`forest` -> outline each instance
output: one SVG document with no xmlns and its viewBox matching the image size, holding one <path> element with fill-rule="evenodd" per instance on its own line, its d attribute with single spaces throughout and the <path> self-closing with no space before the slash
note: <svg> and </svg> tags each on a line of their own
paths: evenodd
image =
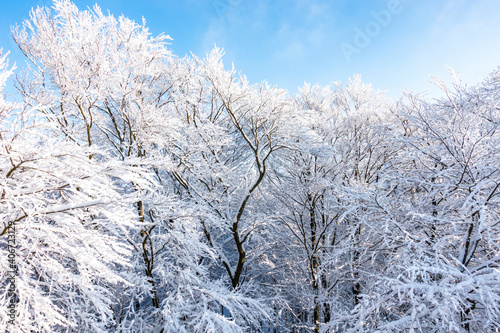
<svg viewBox="0 0 500 333">
<path fill-rule="evenodd" d="M 0 56 L 0 164 L 0 327 L 9 332 L 152 332 L 156 333 L 255 332 L 500 332 L 500 69 L 496 69 L 479 85 L 466 87 L 452 71 L 452 85 L 436 79 L 444 97 L 434 99 L 408 92 L 395 101 L 354 75 L 348 82 L 325 86 L 304 84 L 295 95 L 266 83 L 252 84 L 233 66 L 223 66 L 223 50 L 216 48 L 202 59 L 194 55 L 179 57 L 170 52 L 168 35 L 152 36 L 145 24 L 104 13 L 98 6 L 83 11 L 67 0 L 54 0 L 52 9 L 38 7 L 11 34 L 30 64 L 18 70 L 4 51 Z M 5 92 L 7 82 L 12 79 L 17 94 L 10 98 Z"/>
</svg>

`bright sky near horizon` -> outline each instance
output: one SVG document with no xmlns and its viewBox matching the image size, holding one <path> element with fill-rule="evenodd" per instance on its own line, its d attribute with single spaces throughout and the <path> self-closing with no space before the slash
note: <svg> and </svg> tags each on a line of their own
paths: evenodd
<svg viewBox="0 0 500 333">
<path fill-rule="evenodd" d="M 500 64 L 500 1 L 496 0 L 336 0 L 332 1 L 312 0 L 189 0 L 185 1 L 159 0 L 74 0 L 75 4 L 82 10 L 97 4 L 105 11 L 117 16 L 123 15 L 138 22 L 144 17 L 152 35 L 164 33 L 173 37 L 170 47 L 177 56 L 193 53 L 201 58 L 216 45 L 225 49 L 224 63 L 228 69 L 232 62 L 253 84 L 263 80 L 294 93 L 305 82 L 327 84 L 337 81 L 345 82 L 355 74 L 361 74 L 363 81 L 372 83 L 375 89 L 388 90 L 391 97 L 397 98 L 405 88 L 417 92 L 428 92 L 430 97 L 437 97 L 437 90 L 430 82 L 430 74 L 451 81 L 445 66 L 453 68 L 468 85 L 479 83 Z M 31 7 L 52 5 L 52 0 L 0 0 L 0 48 L 11 51 L 10 60 L 23 67 L 23 57 L 10 36 L 10 27 L 28 18 Z"/>
</svg>

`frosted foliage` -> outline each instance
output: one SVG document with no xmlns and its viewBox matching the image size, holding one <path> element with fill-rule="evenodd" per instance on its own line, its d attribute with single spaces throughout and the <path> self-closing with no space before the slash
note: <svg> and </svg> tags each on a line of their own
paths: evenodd
<svg viewBox="0 0 500 333">
<path fill-rule="evenodd" d="M 44 106 L 66 136 L 77 142 L 84 142 L 88 145 L 96 144 L 123 158 L 140 154 L 143 147 L 152 143 L 161 144 L 161 133 L 168 125 L 158 107 L 166 101 L 162 99 L 163 85 L 169 85 L 167 64 L 172 57 L 166 46 L 167 36 L 151 37 L 144 23 L 140 25 L 124 17 L 116 19 L 111 15 L 104 15 L 97 5 L 91 10 L 81 11 L 69 1 L 54 1 L 54 16 L 47 7 L 34 9 L 30 15 L 31 19 L 15 29 L 14 37 L 18 45 L 32 62 L 33 69 L 31 83 L 19 83 L 22 92 L 32 106 Z"/>
<path fill-rule="evenodd" d="M 8 57 L 7 59 L 8 53 L 3 53 L 0 47 L 0 117 L 2 118 L 6 117 L 9 112 L 15 107 L 15 103 L 7 102 L 4 98 L 3 94 L 3 90 L 7 82 L 12 73 L 16 66 L 9 68 Z"/>
<path fill-rule="evenodd" d="M 128 198 L 118 191 L 116 175 L 122 174 L 126 178 L 135 168 L 110 161 L 97 162 L 89 159 L 90 154 L 96 152 L 83 149 L 73 143 L 62 140 L 47 134 L 50 124 L 29 111 L 10 109 L 3 115 L 1 138 L 0 163 L 1 176 L 0 185 L 1 200 L 0 229 L 2 235 L 0 239 L 2 283 L 7 281 L 7 272 L 12 270 L 7 258 L 7 226 L 14 222 L 17 273 L 16 282 L 18 300 L 16 329 L 20 331 L 51 331 L 55 329 L 79 329 L 83 331 L 103 332 L 114 321 L 111 306 L 114 301 L 114 287 L 128 283 L 120 268 L 127 266 L 131 252 L 125 238 L 127 229 L 134 228 L 134 217 L 127 205 Z M 2 307 L 0 318 L 1 326 L 7 327 L 7 287 L 0 295 Z"/>
<path fill-rule="evenodd" d="M 439 82 L 447 97 L 434 103 L 429 103 L 409 94 L 398 115 L 401 125 L 393 141 L 395 145 L 403 145 L 396 165 L 385 171 L 378 187 L 362 196 L 359 190 L 350 196 L 361 199 L 368 214 L 364 219 L 376 228 L 375 232 L 384 237 L 380 239 L 383 251 L 373 257 L 372 262 L 383 264 L 383 268 L 377 275 L 372 271 L 357 305 L 333 323 L 325 326 L 325 330 L 342 328 L 348 331 L 398 332 L 405 329 L 416 331 L 461 332 L 465 331 L 490 332 L 499 327 L 500 276 L 498 269 L 499 250 L 498 225 L 499 212 L 498 191 L 499 187 L 498 148 L 500 138 L 498 128 L 500 123 L 497 100 L 487 100 L 496 88 L 490 84 L 466 91 L 457 80 L 452 90 Z"/>
<path fill-rule="evenodd" d="M 10 332 L 121 332 L 188 333 L 264 332 L 498 332 L 500 313 L 500 88 L 498 68 L 479 86 L 465 87 L 453 71 L 451 88 L 436 78 L 444 97 L 433 102 L 409 93 L 394 102 L 355 75 L 347 82 L 323 86 L 306 83 L 295 96 L 266 82 L 253 84 L 233 67 L 223 63 L 223 50 L 215 48 L 204 57 L 192 55 L 180 58 L 171 53 L 168 35 L 152 36 L 144 23 L 105 13 L 96 5 L 83 11 L 67 0 L 55 0 L 51 8 L 33 8 L 29 19 L 13 29 L 13 37 L 30 64 L 18 72 L 0 50 L 0 326 Z M 18 94 L 11 99 L 3 91 L 16 70 L 13 82 Z M 15 324 L 9 314 L 13 303 L 15 307 Z"/>
<path fill-rule="evenodd" d="M 84 310 L 69 314 L 59 313 L 60 322 L 45 321 L 46 330 L 72 326 L 74 330 L 93 331 L 118 329 L 124 332 L 177 330 L 192 332 L 219 331 L 245 331 L 245 325 L 259 326 L 259 319 L 267 317 L 264 303 L 230 287 L 219 278 L 211 276 L 208 268 L 213 266 L 217 257 L 214 249 L 204 244 L 202 225 L 206 209 L 191 202 L 187 206 L 168 180 L 176 171 L 166 150 L 175 147 L 183 136 L 182 127 L 184 119 L 173 112 L 187 101 L 196 100 L 192 95 L 175 101 L 177 91 L 181 94 L 186 78 L 181 73 L 189 63 L 172 58 L 165 42 L 167 36 L 151 37 L 146 28 L 122 17 L 118 19 L 103 14 L 97 5 L 91 10 L 81 11 L 68 1 L 54 1 L 54 15 L 46 7 L 32 10 L 31 18 L 14 31 L 16 41 L 33 64 L 30 75 L 16 83 L 28 106 L 34 108 L 32 120 L 25 123 L 35 126 L 28 139 L 60 154 L 48 160 L 59 158 L 69 168 L 77 166 L 100 177 L 94 179 L 82 171 L 74 171 L 82 180 L 82 184 L 63 178 L 70 186 L 47 179 L 57 194 L 48 193 L 49 198 L 64 199 L 64 203 L 46 208 L 43 204 L 34 218 L 37 222 L 40 215 L 52 217 L 49 223 L 70 223 L 72 218 L 58 213 L 80 209 L 88 215 L 75 220 L 88 225 L 98 236 L 107 237 L 106 229 L 98 228 L 95 221 L 108 218 L 106 227 L 114 231 L 120 255 L 108 261 L 116 267 L 106 274 L 117 274 L 115 285 L 92 298 L 99 304 L 99 312 Z M 42 163 L 46 159 L 33 157 L 50 177 L 52 168 L 56 179 L 66 172 Z M 189 305 L 185 311 L 177 312 L 171 306 Z M 103 197 L 107 188 L 116 192 L 112 198 Z M 33 182 L 43 188 L 50 186 L 35 178 Z M 38 128 L 52 139 L 38 137 Z M 79 325 L 84 320 L 94 321 L 92 326 Z M 89 250 L 86 255 L 95 258 L 100 257 Z M 112 244 L 110 239 L 95 243 Z M 76 278 L 80 280 L 83 273 L 76 271 Z M 78 264 L 81 259 L 76 258 L 71 261 Z M 89 271 L 88 276 L 100 276 Z M 211 129 L 208 138 L 217 130 Z M 74 230 L 84 237 L 84 232 Z M 42 190 L 34 189 L 36 195 Z"/>
</svg>

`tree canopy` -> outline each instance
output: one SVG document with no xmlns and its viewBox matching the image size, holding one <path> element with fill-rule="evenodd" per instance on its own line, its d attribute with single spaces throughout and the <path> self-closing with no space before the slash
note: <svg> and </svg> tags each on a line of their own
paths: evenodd
<svg viewBox="0 0 500 333">
<path fill-rule="evenodd" d="M 98 6 L 82 11 L 68 0 L 55 0 L 52 8 L 33 8 L 29 19 L 13 30 L 13 37 L 29 63 L 19 71 L 0 50 L 0 92 L 12 78 L 17 92 L 17 101 L 0 97 L 0 325 L 10 332 L 476 332 L 491 332 L 500 328 L 500 70 L 496 70 L 479 86 L 465 87 L 457 77 L 451 88 L 436 80 L 445 97 L 433 101 L 409 92 L 394 102 L 355 75 L 349 82 L 323 86 L 306 84 L 294 95 L 264 82 L 252 85 L 239 71 L 224 68 L 222 50 L 216 48 L 204 58 L 175 56 L 168 47 L 169 36 L 152 36 L 144 24 L 103 13 Z"/>
</svg>

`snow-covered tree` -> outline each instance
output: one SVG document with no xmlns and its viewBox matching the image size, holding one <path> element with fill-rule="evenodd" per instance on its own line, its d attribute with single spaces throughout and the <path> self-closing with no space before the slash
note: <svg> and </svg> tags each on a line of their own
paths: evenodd
<svg viewBox="0 0 500 333">
<path fill-rule="evenodd" d="M 178 166 L 172 164 L 170 150 L 181 141 L 184 118 L 176 117 L 171 106 L 173 92 L 179 91 L 183 98 L 189 100 L 197 97 L 182 91 L 184 63 L 172 57 L 165 43 L 167 36 L 151 37 L 143 22 L 141 26 L 123 17 L 116 19 L 110 15 L 104 15 L 98 6 L 83 12 L 69 1 L 54 1 L 54 15 L 46 8 L 38 8 L 32 11 L 31 18 L 14 31 L 15 40 L 31 62 L 30 74 L 17 80 L 17 87 L 28 104 L 41 110 L 51 122 L 57 135 L 90 150 L 99 150 L 89 158 L 98 161 L 105 158 L 143 168 L 136 178 L 120 185 L 122 193 L 134 193 L 137 202 L 128 202 L 140 225 L 140 232 L 130 236 L 129 242 L 134 251 L 130 269 L 135 280 L 124 291 L 114 308 L 118 329 L 125 331 L 177 331 L 181 328 L 191 332 L 204 332 L 209 328 L 238 331 L 244 326 L 257 323 L 256 319 L 266 315 L 261 305 L 226 286 L 209 275 L 206 265 L 215 250 L 204 245 L 202 224 L 204 211 L 191 202 L 192 207 L 181 201 L 171 182 L 165 181 L 164 176 L 177 173 Z M 222 314 L 221 305 L 228 309 L 239 309 L 230 319 Z M 186 304 L 189 311 L 173 311 L 172 304 Z M 144 179 L 154 181 L 156 185 L 144 187 Z M 194 324 L 202 313 L 203 323 Z M 149 297 L 145 297 L 144 290 L 149 290 Z"/>
<path fill-rule="evenodd" d="M 103 156 L 98 160 L 88 158 L 99 151 L 85 148 L 54 134 L 52 124 L 35 110 L 30 109 L 23 105 L 10 104 L 1 99 L 0 106 L 2 125 L 0 159 L 1 170 L 0 191 L 1 218 L 0 239 L 2 284 L 7 283 L 7 272 L 15 271 L 15 295 L 9 295 L 8 288 L 2 288 L 0 321 L 5 328 L 8 321 L 6 307 L 12 298 L 16 300 L 16 324 L 8 327 L 14 331 L 45 331 L 64 330 L 104 332 L 115 324 L 113 306 L 120 289 L 130 283 L 125 273 L 131 254 L 131 248 L 127 241 L 128 230 L 136 228 L 135 217 L 128 204 L 133 197 L 119 191 L 119 182 L 135 179 L 140 170 L 129 164 L 116 162 Z M 5 58 L 0 56 L 0 67 L 3 83 L 7 73 Z M 8 260 L 8 253 L 15 253 L 15 262 Z"/>
<path fill-rule="evenodd" d="M 216 48 L 206 59 L 202 60 L 196 58 L 189 63 L 186 76 L 193 78 L 180 87 L 179 94 L 175 96 L 173 106 L 178 117 L 184 120 L 182 127 L 182 141 L 174 143 L 170 150 L 173 159 L 179 166 L 179 170 L 170 175 L 179 183 L 179 191 L 206 211 L 208 216 L 200 222 L 207 242 L 216 252 L 233 288 L 240 288 L 243 280 L 248 249 L 254 235 L 269 223 L 262 214 L 259 203 L 263 198 L 259 191 L 268 171 L 268 166 L 274 153 L 283 147 L 287 118 L 292 115 L 287 113 L 289 109 L 285 91 L 269 87 L 266 83 L 256 86 L 249 85 L 245 78 L 237 75 L 235 70 L 226 71 L 221 60 L 222 52 Z"/>
<path fill-rule="evenodd" d="M 499 209 L 498 194 L 500 179 L 498 164 L 499 157 L 499 113 L 498 100 L 490 98 L 497 88 L 493 85 L 465 89 L 457 80 L 453 90 L 438 82 L 447 97 L 432 103 L 411 95 L 402 106 L 399 115 L 401 122 L 397 138 L 405 147 L 399 167 L 386 175 L 382 184 L 366 201 L 372 208 L 368 212 L 380 222 L 384 246 L 389 252 L 383 258 L 389 262 L 386 269 L 375 275 L 371 288 L 362 293 L 360 305 L 343 322 L 353 331 L 365 330 L 369 331 L 394 332 L 406 329 L 423 332 L 489 332 L 499 327 L 499 229 Z"/>
<path fill-rule="evenodd" d="M 370 85 L 362 83 L 360 77 L 356 75 L 346 86 L 336 83 L 334 88 L 306 85 L 300 90 L 295 106 L 301 113 L 304 127 L 301 135 L 294 138 L 293 149 L 282 152 L 281 165 L 274 172 L 275 200 L 280 203 L 274 208 L 278 211 L 277 218 L 288 231 L 289 237 L 287 244 L 293 251 L 285 261 L 293 260 L 294 278 L 288 280 L 285 290 L 302 322 L 316 332 L 320 330 L 321 323 L 326 323 L 355 306 L 361 289 L 366 283 L 362 274 L 371 255 L 366 249 L 376 243 L 365 220 L 358 217 L 363 208 L 351 194 L 352 187 L 365 190 L 378 181 L 378 175 L 389 163 L 394 150 L 386 142 L 390 129 L 387 124 L 389 117 L 389 103 L 380 92 L 373 91 Z"/>
</svg>

